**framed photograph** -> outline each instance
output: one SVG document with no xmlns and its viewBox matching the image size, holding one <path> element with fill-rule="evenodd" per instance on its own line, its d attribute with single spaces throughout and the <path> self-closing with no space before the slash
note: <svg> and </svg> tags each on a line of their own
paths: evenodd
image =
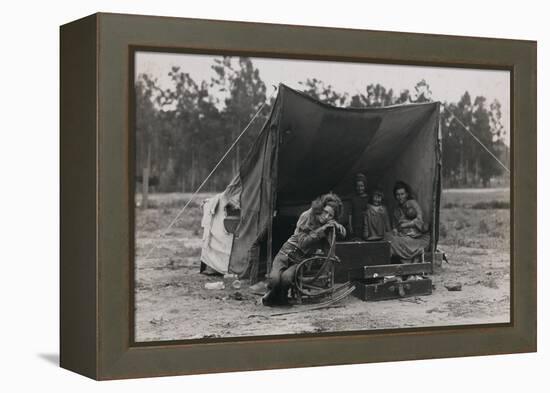
<svg viewBox="0 0 550 393">
<path fill-rule="evenodd" d="M 536 182 L 536 42 L 525 41 L 112 14 L 101 13 L 61 26 L 61 366 L 95 379 L 111 379 L 526 352 L 536 351 Z"/>
</svg>

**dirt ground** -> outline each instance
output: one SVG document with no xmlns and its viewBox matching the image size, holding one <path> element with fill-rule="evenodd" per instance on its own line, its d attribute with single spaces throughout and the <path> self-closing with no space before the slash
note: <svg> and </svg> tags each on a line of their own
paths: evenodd
<svg viewBox="0 0 550 393">
<path fill-rule="evenodd" d="M 440 249 L 446 253 L 449 262 L 437 268 L 433 276 L 433 295 L 375 302 L 365 302 L 351 295 L 338 303 L 338 307 L 277 316 L 270 315 L 290 309 L 262 307 L 259 296 L 250 293 L 248 280 L 242 280 L 240 289 L 234 289 L 231 284 L 235 279 L 200 274 L 201 218 L 200 204 L 205 195 L 199 195 L 196 202 L 192 202 L 181 220 L 161 238 L 161 234 L 189 198 L 186 194 L 157 194 L 151 196 L 148 210 L 136 208 L 136 322 L 135 331 L 136 341 L 156 341 L 219 337 L 252 336 L 434 326 L 465 325 L 510 322 L 510 235 L 509 189 L 485 189 L 481 190 L 445 190 L 442 197 L 441 212 Z M 205 289 L 205 284 L 223 281 L 226 288 L 218 290 Z M 455 282 L 462 284 L 462 291 L 448 291 L 443 284 Z M 143 258 L 154 244 L 158 245 L 148 258 Z"/>
</svg>

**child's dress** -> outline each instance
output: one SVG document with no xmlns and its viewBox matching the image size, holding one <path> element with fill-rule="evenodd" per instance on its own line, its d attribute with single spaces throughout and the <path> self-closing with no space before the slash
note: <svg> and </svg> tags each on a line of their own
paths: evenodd
<svg viewBox="0 0 550 393">
<path fill-rule="evenodd" d="M 391 231 L 391 226 L 388 211 L 384 205 L 377 205 L 368 204 L 364 215 L 363 238 L 366 240 L 381 240 L 385 238 L 385 233 Z"/>
</svg>

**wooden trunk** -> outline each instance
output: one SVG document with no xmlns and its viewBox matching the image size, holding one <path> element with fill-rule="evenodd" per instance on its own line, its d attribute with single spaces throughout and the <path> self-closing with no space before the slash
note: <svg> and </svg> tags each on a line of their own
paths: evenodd
<svg viewBox="0 0 550 393">
<path fill-rule="evenodd" d="M 388 265 L 364 266 L 361 272 L 363 277 L 360 277 L 365 279 L 389 276 L 401 276 L 417 274 L 421 275 L 426 274 L 432 274 L 432 265 L 428 262 L 424 263 L 392 264 Z M 359 272 L 355 273 L 351 275 L 355 277 L 359 277 Z"/>
<path fill-rule="evenodd" d="M 429 295 L 432 293 L 432 280 L 428 278 L 424 278 L 417 280 L 410 280 L 402 281 L 392 280 L 386 282 L 382 281 L 375 283 L 368 283 L 368 281 L 359 281 L 354 283 L 356 288 L 353 294 L 357 297 L 365 301 L 374 301 L 396 299 L 414 296 Z"/>
<path fill-rule="evenodd" d="M 390 243 L 386 241 L 376 241 L 370 242 L 359 241 L 355 242 L 340 242 L 336 243 L 335 254 L 341 261 L 335 265 L 335 281 L 339 283 L 345 282 L 350 280 L 361 279 L 365 277 L 363 271 L 365 266 L 388 265 L 390 262 Z"/>
</svg>

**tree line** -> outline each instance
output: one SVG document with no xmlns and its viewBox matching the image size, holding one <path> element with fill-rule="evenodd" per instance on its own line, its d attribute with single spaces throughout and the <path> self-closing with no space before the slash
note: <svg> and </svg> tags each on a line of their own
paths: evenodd
<svg viewBox="0 0 550 393">
<path fill-rule="evenodd" d="M 214 75 L 209 81 L 196 81 L 181 67 L 172 67 L 168 74 L 171 86 L 163 89 L 150 74 L 139 74 L 135 83 L 136 173 L 139 182 L 145 169 L 149 174 L 149 183 L 157 192 L 194 192 L 260 108 L 265 105 L 242 138 L 203 188 L 203 191 L 221 191 L 238 172 L 238 168 L 269 115 L 275 99 L 266 97 L 266 86 L 251 59 L 247 57 L 222 57 L 214 59 L 211 65 Z M 443 182 L 445 187 L 486 186 L 494 179 L 503 177 L 503 169 L 461 126 L 448 111 L 442 111 Z M 331 105 L 363 108 L 432 101 L 432 93 L 426 80 L 419 81 L 412 91 L 406 90 L 395 92 L 379 84 L 368 84 L 363 91 L 353 95 L 336 91 L 332 86 L 312 77 L 299 83 L 302 92 Z M 467 91 L 457 103 L 443 103 L 494 154 L 507 164 L 509 151 L 503 140 L 501 105 L 497 100 L 490 103 L 482 96 L 472 98 Z"/>
</svg>

